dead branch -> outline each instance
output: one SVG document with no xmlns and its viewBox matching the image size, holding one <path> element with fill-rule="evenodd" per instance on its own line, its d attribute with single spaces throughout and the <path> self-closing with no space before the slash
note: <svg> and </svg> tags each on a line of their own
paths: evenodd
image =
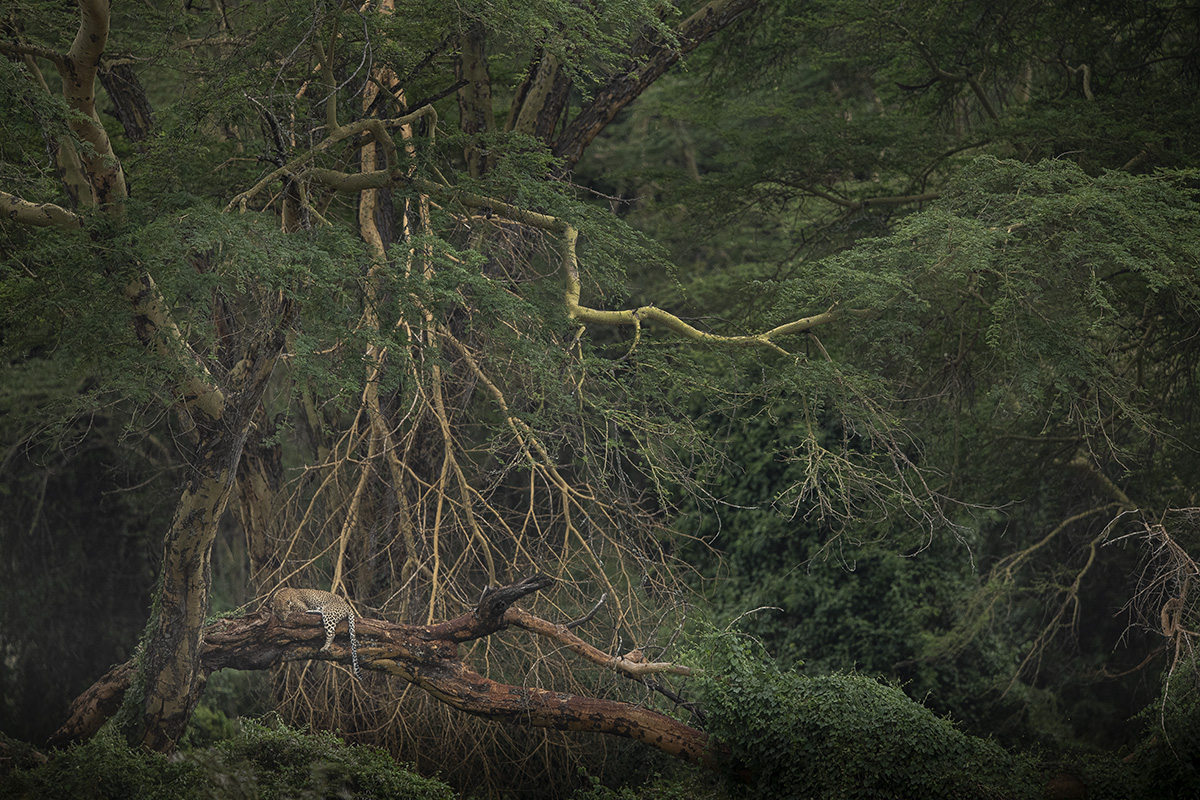
<svg viewBox="0 0 1200 800">
<path fill-rule="evenodd" d="M 568 649 L 603 667 L 616 669 L 632 677 L 639 677 L 647 674 L 664 673 L 683 675 L 692 675 L 693 671 L 688 667 L 667 662 L 647 662 L 640 659 L 641 651 L 633 651 L 622 656 L 609 656 L 573 634 L 563 625 L 555 624 L 539 618 L 519 608 L 509 608 L 505 616 L 505 622 L 559 642 Z"/>
</svg>

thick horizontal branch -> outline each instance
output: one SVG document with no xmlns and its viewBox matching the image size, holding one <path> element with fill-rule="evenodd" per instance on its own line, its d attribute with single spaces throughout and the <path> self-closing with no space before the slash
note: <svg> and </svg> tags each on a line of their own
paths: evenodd
<svg viewBox="0 0 1200 800">
<path fill-rule="evenodd" d="M 509 685 L 490 680 L 455 662 L 426 666 L 398 665 L 392 673 L 419 686 L 443 702 L 464 712 L 494 720 L 507 720 L 560 730 L 601 733 L 626 737 L 651 745 L 675 757 L 712 767 L 720 766 L 725 761 L 720 749 L 711 749 L 708 735 L 661 713 L 642 707 L 622 702 L 574 695 L 533 687 Z"/>
<path fill-rule="evenodd" d="M 573 695 L 542 688 L 504 684 L 475 673 L 459 659 L 459 643 L 481 638 L 511 625 L 564 641 L 560 628 L 512 606 L 514 602 L 554 583 L 547 576 L 534 576 L 514 585 L 487 589 L 475 610 L 436 625 L 403 625 L 369 617 L 355 620 L 361 666 L 409 681 L 456 709 L 489 719 L 518 721 L 532 726 L 618 735 L 642 741 L 679 758 L 714 766 L 722 762 L 719 751 L 711 752 L 707 734 L 658 712 L 624 702 Z M 212 623 L 205 627 L 199 656 L 205 673 L 225 668 L 261 670 L 289 661 L 320 659 L 343 662 L 352 660 L 349 647 L 341 641 L 328 651 L 320 650 L 325 635 L 319 615 L 294 614 L 282 619 L 267 611 Z M 51 743 L 60 746 L 90 737 L 118 709 L 136 671 L 132 660 L 112 669 L 74 702 L 69 720 L 55 734 Z M 663 669 L 661 665 L 643 665 L 625 657 L 609 657 L 568 633 L 577 643 L 569 648 L 595 662 L 633 674 L 652 672 L 685 672 L 684 668 Z"/>
<path fill-rule="evenodd" d="M 15 41 L 0 42 L 0 53 L 5 53 L 13 55 L 27 55 L 48 60 L 61 68 L 63 61 L 63 56 L 55 51 L 23 42 Z"/>
<path fill-rule="evenodd" d="M 76 228 L 82 226 L 82 219 L 76 214 L 67 209 L 51 203 L 33 203 L 8 193 L 0 191 L 0 216 L 7 218 L 20 223 L 40 227 L 57 227 Z"/>
</svg>

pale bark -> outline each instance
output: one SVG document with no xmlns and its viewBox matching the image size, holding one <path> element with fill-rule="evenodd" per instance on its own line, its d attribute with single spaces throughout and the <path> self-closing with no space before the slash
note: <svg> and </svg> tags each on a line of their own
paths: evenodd
<svg viewBox="0 0 1200 800">
<path fill-rule="evenodd" d="M 77 228 L 81 226 L 83 220 L 72 212 L 53 203 L 32 203 L 0 190 L 0 215 L 13 221 L 38 227 L 54 227 Z"/>
<path fill-rule="evenodd" d="M 78 138 L 91 145 L 91 151 L 80 154 L 92 191 L 93 203 L 103 206 L 124 201 L 128 195 L 122 164 L 115 156 L 107 132 L 100 120 L 95 105 L 95 86 L 100 58 L 106 45 L 109 31 L 110 11 L 108 0 L 78 0 L 81 13 L 81 22 L 70 51 L 57 63 L 63 82 L 63 92 L 68 105 L 80 114 L 71 118 L 70 126 Z"/>
</svg>

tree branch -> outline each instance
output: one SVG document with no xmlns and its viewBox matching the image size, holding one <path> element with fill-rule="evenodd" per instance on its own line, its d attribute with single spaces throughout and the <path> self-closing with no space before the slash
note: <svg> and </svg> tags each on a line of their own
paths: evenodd
<svg viewBox="0 0 1200 800">
<path fill-rule="evenodd" d="M 15 41 L 0 42 L 0 53 L 6 53 L 14 55 L 25 55 L 42 58 L 50 61 L 61 68 L 63 56 L 55 51 L 23 42 Z"/>
<path fill-rule="evenodd" d="M 707 734 L 653 710 L 623 702 L 572 695 L 541 688 L 498 683 L 473 671 L 459 659 L 459 643 L 485 637 L 511 624 L 561 641 L 576 640 L 569 648 L 599 664 L 631 674 L 668 671 L 687 675 L 686 668 L 630 662 L 624 657 L 606 657 L 599 651 L 556 626 L 511 605 L 516 601 L 555 583 L 551 577 L 536 575 L 509 586 L 487 589 L 475 610 L 437 625 L 407 625 L 366 618 L 356 620 L 361 666 L 389 674 L 420 687 L 444 703 L 471 714 L 495 720 L 511 720 L 538 727 L 619 735 L 641 741 L 682 759 L 717 767 L 723 760 L 721 750 L 711 750 Z M 205 674 L 224 668 L 263 670 L 287 661 L 318 659 L 340 661 L 350 660 L 349 648 L 336 646 L 327 651 L 320 650 L 325 635 L 319 616 L 294 614 L 282 619 L 267 611 L 212 623 L 205 627 L 199 656 Z M 119 706 L 135 672 L 132 661 L 113 668 L 74 702 L 69 720 L 53 735 L 52 744 L 60 746 L 90 737 Z"/>
<path fill-rule="evenodd" d="M 623 108 L 639 96 L 681 58 L 731 24 L 740 16 L 759 5 L 759 0 L 713 0 L 680 24 L 677 30 L 678 47 L 670 47 L 668 43 L 643 41 L 635 44 L 634 51 L 645 56 L 641 59 L 629 61 L 619 66 L 614 77 L 594 94 L 592 101 L 571 122 L 554 143 L 552 153 L 562 160 L 561 173 L 569 172 L 579 160 L 587 147 Z"/>
<path fill-rule="evenodd" d="M 57 64 L 63 83 L 63 94 L 69 106 L 80 113 L 69 120 L 72 131 L 82 140 L 92 145 L 92 151 L 81 154 L 91 186 L 95 203 L 103 206 L 124 201 L 128 195 L 123 170 L 112 149 L 111 143 L 95 109 L 95 84 L 100 61 L 109 33 L 110 12 L 108 0 L 78 0 L 81 14 L 79 27 L 70 50 Z"/>
<path fill-rule="evenodd" d="M 370 118 L 339 127 L 326 138 L 299 156 L 263 177 L 251 188 L 237 195 L 227 204 L 225 211 L 231 211 L 235 206 L 244 212 L 247 208 L 247 202 L 272 182 L 288 176 L 303 173 L 338 190 L 344 189 L 337 177 L 358 178 L 379 176 L 377 182 L 369 185 L 356 185 L 346 190 L 357 191 L 367 188 L 380 188 L 399 177 L 392 175 L 392 165 L 399 165 L 395 150 L 395 145 L 385 130 L 390 127 L 399 127 L 413 123 L 423 116 L 432 115 L 436 126 L 436 112 L 432 106 L 425 106 L 401 117 L 385 120 Z M 337 143 L 355 135 L 370 132 L 377 143 L 384 151 L 389 169 L 357 174 L 341 173 L 331 170 L 318 169 L 302 170 L 305 165 Z"/>
<path fill-rule="evenodd" d="M 52 227 L 77 228 L 82 226 L 82 218 L 70 211 L 52 203 L 33 203 L 0 190 L 0 215 L 19 223 L 41 227 Z"/>
<path fill-rule="evenodd" d="M 934 192 L 912 195 L 870 197 L 859 200 L 852 200 L 841 197 L 809 185 L 796 185 L 799 190 L 851 211 L 855 211 L 873 207 L 903 205 L 914 203 L 930 202 L 939 199 L 942 194 Z"/>
<path fill-rule="evenodd" d="M 784 356 L 793 355 L 776 343 L 776 338 L 800 333 L 837 320 L 843 313 L 833 307 L 821 313 L 795 320 L 756 334 L 726 336 L 704 332 L 687 323 L 677 316 L 654 306 L 612 311 L 591 308 L 580 304 L 581 285 L 576 252 L 578 230 L 564 220 L 423 178 L 409 176 L 405 170 L 387 169 L 356 173 L 348 173 L 322 168 L 311 168 L 304 173 L 307 178 L 339 191 L 359 191 L 409 182 L 422 192 L 451 200 L 469 208 L 486 209 L 490 213 L 561 236 L 563 243 L 562 259 L 567 284 L 564 297 L 569 316 L 579 322 L 618 326 L 629 325 L 638 327 L 645 321 L 655 322 L 688 339 L 716 345 L 739 347 L 764 347 Z M 237 204 L 244 209 L 247 201 L 273 178 L 305 163 L 320 150 L 326 149 L 332 142 L 329 138 L 288 165 L 263 178 L 251 189 L 237 196 L 226 206 L 227 211 Z M 340 129 L 346 132 L 360 123 L 356 123 Z M 415 117 L 420 111 L 407 116 Z"/>
<path fill-rule="evenodd" d="M 637 657 L 638 651 L 620 656 L 611 656 L 589 644 L 573 634 L 565 625 L 558 625 L 539 618 L 519 608 L 510 608 L 505 615 L 505 621 L 510 624 L 556 641 L 572 651 L 603 667 L 616 669 L 634 678 L 649 674 L 666 673 L 688 676 L 694 672 L 688 667 L 668 662 L 646 662 Z"/>
<path fill-rule="evenodd" d="M 931 52 L 919 38 L 915 36 L 904 26 L 897 23 L 892 23 L 906 35 L 938 79 L 948 83 L 967 83 L 970 87 L 983 107 L 984 111 L 991 120 L 995 121 L 999 119 L 999 114 L 976 77 L 969 73 L 952 73 L 942 69 Z"/>
</svg>

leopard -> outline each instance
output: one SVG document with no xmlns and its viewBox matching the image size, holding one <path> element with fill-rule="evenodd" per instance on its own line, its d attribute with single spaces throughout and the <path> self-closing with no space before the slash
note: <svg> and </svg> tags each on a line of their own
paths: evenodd
<svg viewBox="0 0 1200 800">
<path fill-rule="evenodd" d="M 312 589 L 302 589 L 280 588 L 271 597 L 271 607 L 278 616 L 285 617 L 294 612 L 320 614 L 326 635 L 325 643 L 320 650 L 329 650 L 333 644 L 336 627 L 343 619 L 347 621 L 350 639 L 353 669 L 356 678 L 362 679 L 358 660 L 355 627 L 355 616 L 352 608 L 346 600 L 328 591 Z"/>
</svg>

